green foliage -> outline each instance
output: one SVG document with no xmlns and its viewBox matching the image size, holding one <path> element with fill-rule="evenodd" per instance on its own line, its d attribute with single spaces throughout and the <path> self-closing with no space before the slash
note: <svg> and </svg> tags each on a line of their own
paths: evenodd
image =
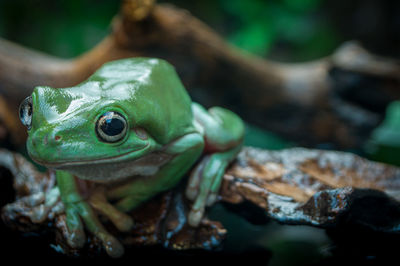
<svg viewBox="0 0 400 266">
<path fill-rule="evenodd" d="M 72 57 L 78 55 L 96 45 L 108 32 L 111 19 L 118 11 L 120 1 L 92 0 L 81 1 L 79 0 L 60 0 L 56 1 L 44 0 L 35 0 L 25 1 L 21 0 L 5 1 L 0 1 L 0 36 L 19 43 L 23 45 L 55 55 L 65 57 Z"/>
<path fill-rule="evenodd" d="M 302 12 L 311 10 L 315 10 L 319 6 L 322 1 L 320 0 L 283 0 L 283 3 L 288 7 L 293 10 L 296 10 Z"/>
<path fill-rule="evenodd" d="M 177 5 L 190 10 L 218 31 L 225 35 L 228 41 L 245 50 L 260 55 L 273 55 L 278 54 L 280 59 L 295 60 L 306 60 L 323 56 L 331 52 L 339 43 L 339 38 L 331 26 L 324 19 L 321 7 L 322 0 L 254 0 L 250 1 L 240 0 L 204 0 L 200 2 L 178 0 L 164 1 L 159 2 L 171 2 Z M 61 0 L 57 1 L 47 0 L 32 0 L 28 1 L 18 0 L 9 1 L 0 0 L 0 36 L 33 48 L 62 57 L 72 57 L 78 55 L 91 48 L 103 38 L 109 32 L 109 24 L 112 18 L 118 11 L 120 1 L 95 0 Z"/>
<path fill-rule="evenodd" d="M 393 164 L 400 166 L 400 101 L 395 101 L 390 104 L 387 109 L 386 116 L 384 120 L 380 126 L 375 129 L 371 135 L 370 139 L 365 148 L 367 153 L 371 158 L 375 160 Z"/>
<path fill-rule="evenodd" d="M 339 44 L 339 38 L 330 24 L 324 20 L 321 5 L 324 0 L 254 0 L 250 1 L 242 0 L 204 0 L 200 2 L 179 0 L 163 1 L 159 2 L 171 2 L 188 9 L 218 31 L 225 35 L 228 41 L 245 50 L 260 55 L 277 55 L 282 60 L 307 60 L 327 55 Z M 61 0 L 57 1 L 47 0 L 32 0 L 28 1 L 18 0 L 9 1 L 0 0 L 0 36 L 33 48 L 62 57 L 72 57 L 78 55 L 91 48 L 103 38 L 109 32 L 109 24 L 112 18 L 118 11 L 120 1 L 94 0 Z"/>
<path fill-rule="evenodd" d="M 331 26 L 326 22 L 318 11 L 322 0 L 285 0 L 281 1 L 275 0 L 266 1 L 258 0 L 251 1 L 233 0 L 218 0 L 224 11 L 235 21 L 239 21 L 233 32 L 227 35 L 229 41 L 245 50 L 256 54 L 263 55 L 276 51 L 280 52 L 281 47 L 287 47 L 290 49 L 285 50 L 286 58 L 290 58 L 290 60 L 306 60 L 323 56 L 331 52 L 339 44 L 339 39 Z"/>
</svg>

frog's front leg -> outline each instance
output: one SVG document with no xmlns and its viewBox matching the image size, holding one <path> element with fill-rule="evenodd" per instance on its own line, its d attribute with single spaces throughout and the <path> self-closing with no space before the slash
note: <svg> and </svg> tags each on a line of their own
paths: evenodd
<svg viewBox="0 0 400 266">
<path fill-rule="evenodd" d="M 217 197 L 224 173 L 229 163 L 234 159 L 241 148 L 244 134 L 244 125 L 241 119 L 236 115 L 228 110 L 218 107 L 211 108 L 207 111 L 200 105 L 193 103 L 192 108 L 196 123 L 202 128 L 205 140 L 206 152 L 210 153 L 196 166 L 191 175 L 186 191 L 186 196 L 190 199 L 194 201 L 192 208 L 189 214 L 189 224 L 196 227 L 200 222 L 204 213 L 206 205 L 211 206 L 217 199 Z"/>
<path fill-rule="evenodd" d="M 83 223 L 88 230 L 102 241 L 103 246 L 108 254 L 113 257 L 120 257 L 124 253 L 124 249 L 117 239 L 107 232 L 99 220 L 89 203 L 82 198 L 78 191 L 77 185 L 74 176 L 64 171 L 56 171 L 57 183 L 60 191 L 61 199 L 65 207 L 66 219 L 66 223 L 71 237 L 67 239 L 69 246 L 77 248 L 83 247 L 86 241 Z"/>
<path fill-rule="evenodd" d="M 107 197 L 112 200 L 120 199 L 115 205 L 118 210 L 125 212 L 132 210 L 143 202 L 151 198 L 160 192 L 168 190 L 176 185 L 200 156 L 204 148 L 204 140 L 202 135 L 198 133 L 191 133 L 180 138 L 167 146 L 164 152 L 171 155 L 173 158 L 158 171 L 155 175 L 148 177 L 138 178 L 127 184 L 112 189 L 107 192 Z"/>
</svg>

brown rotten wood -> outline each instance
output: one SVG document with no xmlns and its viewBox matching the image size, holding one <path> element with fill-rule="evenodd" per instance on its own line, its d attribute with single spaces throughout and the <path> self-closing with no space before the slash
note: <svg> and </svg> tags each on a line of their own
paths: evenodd
<svg viewBox="0 0 400 266">
<path fill-rule="evenodd" d="M 90 51 L 77 58 L 69 59 L 62 59 L 43 54 L 0 39 L 0 91 L 10 104 L 15 120 L 18 103 L 38 85 L 47 85 L 55 87 L 63 87 L 72 86 L 84 80 L 105 62 L 116 59 L 137 56 L 159 57 L 167 60 L 175 66 L 184 83 L 194 99 L 207 106 L 218 105 L 229 107 L 248 121 L 305 145 L 312 146 L 322 142 L 329 142 L 340 148 L 360 147 L 371 130 L 381 121 L 384 109 L 388 102 L 399 98 L 400 70 L 398 62 L 372 55 L 355 43 L 344 44 L 331 56 L 311 62 L 299 63 L 278 63 L 248 54 L 230 45 L 213 30 L 186 11 L 167 4 L 156 4 L 151 0 L 131 0 L 123 2 L 120 14 L 116 16 L 112 22 L 112 33 Z"/>
<path fill-rule="evenodd" d="M 270 219 L 286 224 L 314 226 L 329 229 L 341 230 L 352 227 L 365 230 L 367 245 L 373 245 L 375 240 L 371 237 L 373 233 L 397 236 L 400 232 L 400 168 L 369 161 L 349 153 L 296 148 L 279 151 L 269 151 L 245 147 L 225 174 L 219 197 L 219 201 L 227 204 L 239 213 L 244 210 L 250 220 L 263 220 L 265 213 Z M 44 204 L 45 196 L 55 185 L 54 174 L 50 171 L 43 173 L 39 172 L 21 155 L 0 149 L 0 164 L 12 173 L 16 199 L 2 209 L 2 219 L 6 225 L 23 232 L 45 232 L 47 244 L 52 243 L 65 253 L 72 255 L 98 255 L 102 244 L 90 235 L 85 249 L 77 250 L 68 246 L 65 239 L 68 234 L 66 227 L 64 210 L 60 198 L 50 209 Z M 184 197 L 183 189 L 185 184 L 154 198 L 129 214 L 134 218 L 135 227 L 128 233 L 119 232 L 105 220 L 105 227 L 116 236 L 128 247 L 137 247 L 161 245 L 174 250 L 201 249 L 215 249 L 220 245 L 228 233 L 221 223 L 204 218 L 198 228 L 188 227 L 186 217 L 190 204 Z M 0 195 L 10 194 L 11 187 L 2 186 Z M 350 231 L 345 237 L 350 240 L 355 238 L 355 231 Z"/>
</svg>

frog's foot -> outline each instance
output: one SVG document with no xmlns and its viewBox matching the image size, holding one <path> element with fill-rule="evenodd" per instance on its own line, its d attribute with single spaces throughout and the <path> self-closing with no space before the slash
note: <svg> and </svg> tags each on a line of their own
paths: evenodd
<svg viewBox="0 0 400 266">
<path fill-rule="evenodd" d="M 110 204 L 106 198 L 104 190 L 97 189 L 89 198 L 89 202 L 92 207 L 105 216 L 114 224 L 119 231 L 123 232 L 127 232 L 131 230 L 134 224 L 134 223 L 131 217 L 115 208 L 112 204 Z"/>
<path fill-rule="evenodd" d="M 98 219 L 91 206 L 87 202 L 83 201 L 76 202 L 64 203 L 66 216 L 66 221 L 70 236 L 67 240 L 69 245 L 74 248 L 82 248 L 86 242 L 83 223 L 84 223 L 87 229 L 94 235 L 101 240 L 102 244 L 106 251 L 109 256 L 114 257 L 120 257 L 124 254 L 124 249 L 120 242 L 113 236 L 106 231 Z"/>
<path fill-rule="evenodd" d="M 186 195 L 190 200 L 194 201 L 190 212 L 188 216 L 188 223 L 192 226 L 198 226 L 203 217 L 206 206 L 210 206 L 216 202 L 218 198 L 218 192 L 222 182 L 223 175 L 227 166 L 230 162 L 230 158 L 225 158 L 224 153 L 215 153 L 207 156 L 198 164 L 191 174 L 186 191 Z"/>
</svg>

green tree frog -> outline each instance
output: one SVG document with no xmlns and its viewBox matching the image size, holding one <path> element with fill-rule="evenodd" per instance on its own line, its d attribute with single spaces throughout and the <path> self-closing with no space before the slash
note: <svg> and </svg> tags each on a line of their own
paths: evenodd
<svg viewBox="0 0 400 266">
<path fill-rule="evenodd" d="M 31 95 L 22 102 L 19 110 L 21 122 L 28 128 L 27 150 L 31 158 L 38 163 L 56 171 L 57 186 L 65 209 L 67 226 L 71 236 L 68 242 L 72 247 L 81 248 L 85 243 L 85 229 L 100 239 L 109 256 L 117 257 L 123 255 L 123 247 L 116 238 L 105 230 L 97 215 L 100 213 L 106 217 L 121 231 L 129 231 L 133 225 L 132 219 L 126 213 L 157 194 L 175 186 L 203 154 L 206 154 L 190 174 L 185 194 L 193 203 L 188 216 L 188 223 L 192 226 L 198 226 L 203 216 L 205 208 L 216 201 L 223 174 L 228 164 L 234 159 L 242 144 L 244 132 L 244 125 L 241 119 L 231 111 L 218 107 L 214 107 L 207 110 L 200 105 L 191 101 L 174 68 L 164 60 L 149 58 L 129 58 L 106 63 L 84 82 L 74 87 L 57 89 L 45 86 L 36 87 Z"/>
</svg>

